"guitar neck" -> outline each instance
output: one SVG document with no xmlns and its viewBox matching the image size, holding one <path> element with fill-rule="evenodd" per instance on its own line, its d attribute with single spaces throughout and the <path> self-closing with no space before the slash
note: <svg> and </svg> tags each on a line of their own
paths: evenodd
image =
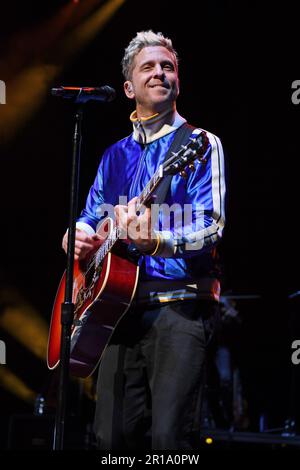
<svg viewBox="0 0 300 470">
<path fill-rule="evenodd" d="M 136 204 L 136 210 L 139 211 L 143 205 L 147 206 L 152 199 L 155 191 L 163 180 L 163 169 L 161 165 L 154 174 L 143 190 L 141 194 L 138 197 Z"/>
</svg>

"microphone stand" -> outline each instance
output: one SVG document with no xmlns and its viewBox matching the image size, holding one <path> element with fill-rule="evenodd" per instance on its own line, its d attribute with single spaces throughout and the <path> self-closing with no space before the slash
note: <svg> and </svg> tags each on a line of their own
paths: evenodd
<svg viewBox="0 0 300 470">
<path fill-rule="evenodd" d="M 81 126 L 83 114 L 83 106 L 79 104 L 75 116 L 75 126 L 73 140 L 73 152 L 71 176 L 70 203 L 67 260 L 66 274 L 65 295 L 64 301 L 61 305 L 61 335 L 60 352 L 59 375 L 59 382 L 57 400 L 57 405 L 54 434 L 53 450 L 63 450 L 64 444 L 64 435 L 67 395 L 69 383 L 69 367 L 71 339 L 71 328 L 74 316 L 73 289 L 73 280 L 74 258 L 76 223 L 78 200 L 79 176 L 80 164 L 80 156 L 82 136 L 81 131 Z"/>
</svg>

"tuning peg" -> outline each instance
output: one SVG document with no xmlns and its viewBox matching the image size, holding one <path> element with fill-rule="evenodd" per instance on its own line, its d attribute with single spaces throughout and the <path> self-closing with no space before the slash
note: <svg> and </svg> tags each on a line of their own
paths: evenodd
<svg viewBox="0 0 300 470">
<path fill-rule="evenodd" d="M 207 159 L 202 157 L 200 157 L 198 158 L 199 162 L 201 162 L 202 164 L 206 164 L 207 163 Z"/>
<path fill-rule="evenodd" d="M 184 178 L 186 179 L 188 175 L 187 174 L 185 170 L 181 170 L 183 171 L 180 171 L 180 175 Z"/>
<path fill-rule="evenodd" d="M 194 172 L 195 171 L 195 167 L 193 163 L 190 163 L 188 166 L 191 171 Z"/>
</svg>

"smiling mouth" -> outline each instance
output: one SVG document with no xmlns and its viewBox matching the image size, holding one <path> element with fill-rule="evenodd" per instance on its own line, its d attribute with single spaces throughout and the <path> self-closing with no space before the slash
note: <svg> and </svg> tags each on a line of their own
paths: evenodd
<svg viewBox="0 0 300 470">
<path fill-rule="evenodd" d="M 158 85 L 152 85 L 151 88 L 160 87 L 165 89 L 169 89 L 168 88 L 166 85 L 160 84 L 156 84 Z"/>
</svg>

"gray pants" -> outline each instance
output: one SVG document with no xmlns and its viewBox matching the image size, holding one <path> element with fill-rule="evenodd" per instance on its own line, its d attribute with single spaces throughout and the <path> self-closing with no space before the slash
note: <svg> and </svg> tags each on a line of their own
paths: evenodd
<svg viewBox="0 0 300 470">
<path fill-rule="evenodd" d="M 100 364 L 97 388 L 97 401 L 94 428 L 99 448 L 104 450 L 123 449 L 135 449 L 176 450 L 195 449 L 199 443 L 201 400 L 204 378 L 204 365 L 206 348 L 214 330 L 218 317 L 218 308 L 215 302 L 196 300 L 172 302 L 158 307 L 139 307 L 131 308 L 122 319 L 114 333 Z"/>
</svg>

